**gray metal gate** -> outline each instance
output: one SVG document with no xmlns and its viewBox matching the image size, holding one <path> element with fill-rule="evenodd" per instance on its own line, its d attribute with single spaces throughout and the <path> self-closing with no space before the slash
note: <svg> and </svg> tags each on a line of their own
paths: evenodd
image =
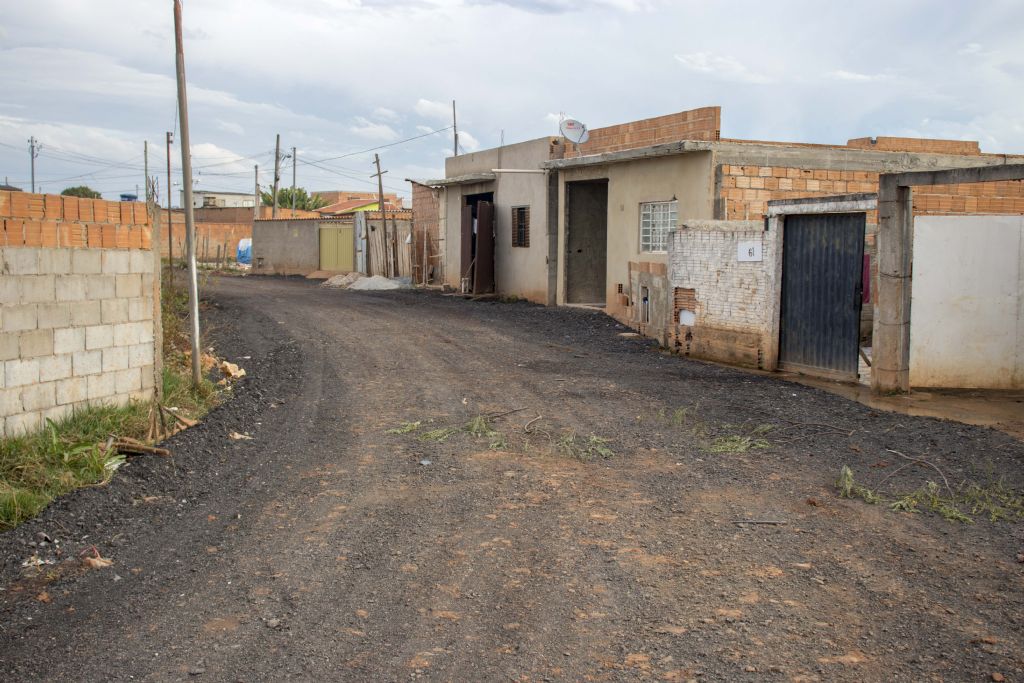
<svg viewBox="0 0 1024 683">
<path fill-rule="evenodd" d="M 829 214 L 786 215 L 784 222 L 782 288 L 779 351 L 779 368 L 806 372 L 845 379 L 857 379 L 864 243 L 866 217 L 864 213 Z"/>
</svg>

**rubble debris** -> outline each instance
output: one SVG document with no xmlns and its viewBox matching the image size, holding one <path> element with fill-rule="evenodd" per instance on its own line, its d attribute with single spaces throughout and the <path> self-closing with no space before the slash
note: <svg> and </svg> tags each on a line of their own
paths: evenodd
<svg viewBox="0 0 1024 683">
<path fill-rule="evenodd" d="M 246 376 L 246 371 L 237 365 L 226 360 L 225 360 L 220 363 L 220 370 L 227 378 L 234 379 L 239 379 Z"/>
</svg>

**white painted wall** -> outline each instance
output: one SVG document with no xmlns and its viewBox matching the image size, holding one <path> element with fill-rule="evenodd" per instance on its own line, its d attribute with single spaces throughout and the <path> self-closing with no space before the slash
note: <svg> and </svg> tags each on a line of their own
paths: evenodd
<svg viewBox="0 0 1024 683">
<path fill-rule="evenodd" d="M 914 225 L 910 349 L 910 384 L 915 387 L 1019 389 L 1024 387 L 1024 216 L 929 216 L 916 218 Z"/>
</svg>

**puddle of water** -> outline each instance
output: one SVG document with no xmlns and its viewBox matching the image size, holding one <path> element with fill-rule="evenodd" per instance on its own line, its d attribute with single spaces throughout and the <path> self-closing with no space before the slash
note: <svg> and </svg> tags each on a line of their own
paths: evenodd
<svg viewBox="0 0 1024 683">
<path fill-rule="evenodd" d="M 968 424 L 993 427 L 1024 440 L 1024 392 L 1016 391 L 984 390 L 916 390 L 907 395 L 881 396 L 874 395 L 869 386 L 862 384 L 850 384 L 786 373 L 778 373 L 785 379 L 831 392 L 859 402 L 872 408 L 914 416 L 932 417 L 962 422 Z"/>
</svg>

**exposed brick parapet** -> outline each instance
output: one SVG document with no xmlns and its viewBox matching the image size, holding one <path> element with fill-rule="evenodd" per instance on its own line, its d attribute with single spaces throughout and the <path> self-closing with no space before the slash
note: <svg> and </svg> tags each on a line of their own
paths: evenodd
<svg viewBox="0 0 1024 683">
<path fill-rule="evenodd" d="M 19 247 L 130 249 L 150 249 L 151 225 L 145 204 L 136 202 L 116 202 L 60 196 L 3 191 L 0 195 L 0 246 Z"/>
</svg>

